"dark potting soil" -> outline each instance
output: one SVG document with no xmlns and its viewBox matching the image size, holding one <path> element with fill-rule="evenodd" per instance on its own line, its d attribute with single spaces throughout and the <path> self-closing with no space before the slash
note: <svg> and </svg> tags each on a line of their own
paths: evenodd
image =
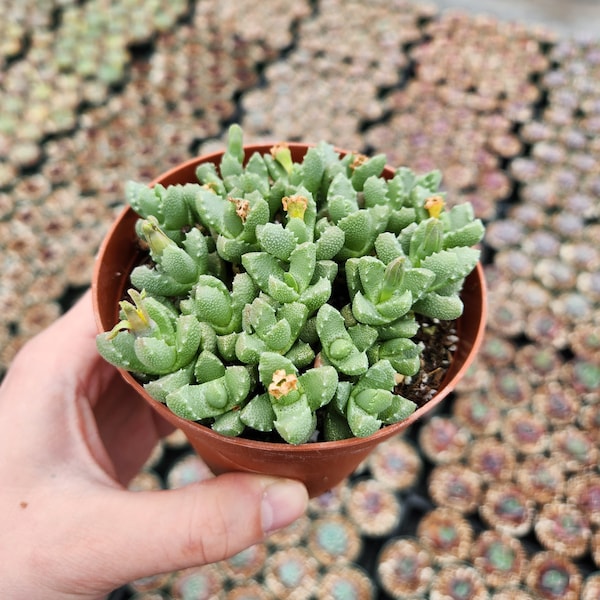
<svg viewBox="0 0 600 600">
<path fill-rule="evenodd" d="M 421 357 L 421 369 L 416 375 L 397 385 L 394 391 L 414 402 L 420 407 L 427 403 L 437 392 L 449 367 L 459 339 L 457 334 L 455 321 L 448 321 L 428 320 L 420 317 L 421 326 L 418 333 L 413 339 L 416 343 L 423 342 L 424 348 Z"/>
</svg>

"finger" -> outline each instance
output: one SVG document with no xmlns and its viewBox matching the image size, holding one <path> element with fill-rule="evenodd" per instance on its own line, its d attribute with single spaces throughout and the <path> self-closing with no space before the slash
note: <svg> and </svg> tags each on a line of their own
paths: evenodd
<svg viewBox="0 0 600 600">
<path fill-rule="evenodd" d="M 173 571 L 225 559 L 264 539 L 265 535 L 291 523 L 305 512 L 308 498 L 305 486 L 295 481 L 238 473 L 231 473 L 175 490 L 155 492 L 111 492 L 110 502 L 103 501 L 103 509 L 98 526 L 106 529 L 111 549 L 110 559 L 114 561 L 113 568 L 120 584 L 153 574 Z M 103 536 L 90 535 L 90 539 L 99 539 Z"/>
<path fill-rule="evenodd" d="M 90 440 L 92 434 L 97 434 L 114 470 L 110 471 L 116 479 L 124 485 L 137 474 L 160 439 L 175 429 L 161 417 L 142 397 L 138 395 L 118 376 L 105 388 L 100 401 L 93 403 L 93 428 L 84 432 Z M 95 455 L 98 462 L 104 464 L 101 456 Z M 108 364 L 98 366 L 110 368 Z"/>
<path fill-rule="evenodd" d="M 116 369 L 103 360 L 97 352 L 95 344 L 96 328 L 94 322 L 90 293 L 88 291 L 70 310 L 47 329 L 28 342 L 16 358 L 2 383 L 0 391 L 0 417 L 4 410 L 9 411 L 12 422 L 19 425 L 8 433 L 14 437 L 11 444 L 19 451 L 25 451 L 21 446 L 34 435 L 38 442 L 39 456 L 35 463 L 40 469 L 49 461 L 63 461 L 63 465 L 76 463 L 78 469 L 90 454 L 93 460 L 86 463 L 88 470 L 96 462 L 111 476 L 124 483 L 137 472 L 161 436 L 172 429 L 164 425 L 160 417 L 151 412 L 134 390 L 126 384 Z"/>
<path fill-rule="evenodd" d="M 91 303 L 91 295 L 88 291 L 71 309 L 45 330 L 27 342 L 15 358 L 5 378 L 5 388 L 10 386 L 15 380 L 17 389 L 34 401 L 42 400 L 49 396 L 49 392 L 58 391 L 62 389 L 79 390 L 94 372 L 99 360 L 99 356 L 95 347 L 95 328 Z"/>
</svg>

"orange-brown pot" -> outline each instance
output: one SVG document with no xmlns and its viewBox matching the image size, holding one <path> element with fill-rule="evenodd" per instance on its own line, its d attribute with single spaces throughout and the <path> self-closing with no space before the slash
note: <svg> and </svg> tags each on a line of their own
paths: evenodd
<svg viewBox="0 0 600 600">
<path fill-rule="evenodd" d="M 180 418 L 150 396 L 129 372 L 121 370 L 122 376 L 162 417 L 184 432 L 192 446 L 214 472 L 242 471 L 294 478 L 304 482 L 311 496 L 316 496 L 332 488 L 353 472 L 379 443 L 398 434 L 433 409 L 451 392 L 470 366 L 483 338 L 486 316 L 486 291 L 482 266 L 478 264 L 476 269 L 467 277 L 461 296 L 464 303 L 464 312 L 457 322 L 457 332 L 460 339 L 450 367 L 436 395 L 404 421 L 385 427 L 367 438 L 354 438 L 333 442 L 308 443 L 296 446 L 284 443 L 269 443 L 222 435 L 201 424 Z M 138 217 L 131 208 L 126 208 L 112 225 L 100 249 L 94 271 L 92 286 L 94 307 L 99 331 L 110 330 L 118 320 L 118 304 L 129 285 L 129 274 L 141 258 L 140 249 L 134 226 Z M 197 181 L 195 174 L 197 165 L 207 162 L 219 163 L 223 152 L 216 152 L 183 163 L 158 177 L 153 183 L 160 183 L 165 186 Z M 309 146 L 304 144 L 289 144 L 294 162 L 300 162 Z M 257 151 L 263 154 L 269 152 L 271 145 L 250 145 L 245 147 L 247 157 Z M 393 177 L 393 169 L 386 167 L 384 176 Z"/>
</svg>

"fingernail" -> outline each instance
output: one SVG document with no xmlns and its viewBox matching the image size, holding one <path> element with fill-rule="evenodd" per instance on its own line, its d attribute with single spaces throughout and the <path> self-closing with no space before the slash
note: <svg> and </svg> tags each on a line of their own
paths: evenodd
<svg viewBox="0 0 600 600">
<path fill-rule="evenodd" d="M 289 480 L 278 480 L 271 484 L 264 490 L 261 509 L 262 525 L 263 531 L 267 534 L 290 524 L 304 513 L 306 509 L 308 501 L 308 495 L 305 486 L 297 481 Z"/>
</svg>

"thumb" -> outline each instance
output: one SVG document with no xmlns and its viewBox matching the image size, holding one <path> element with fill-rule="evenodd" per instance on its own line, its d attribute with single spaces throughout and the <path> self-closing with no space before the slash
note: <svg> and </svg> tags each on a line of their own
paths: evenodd
<svg viewBox="0 0 600 600">
<path fill-rule="evenodd" d="M 142 577 L 218 561 L 234 555 L 245 548 L 261 541 L 271 532 L 289 524 L 302 515 L 307 507 L 308 497 L 305 487 L 297 481 L 240 473 L 230 473 L 174 490 L 146 492 L 113 491 L 108 503 L 102 499 L 103 533 L 110 538 L 112 568 L 118 583 L 126 583 Z"/>
</svg>

